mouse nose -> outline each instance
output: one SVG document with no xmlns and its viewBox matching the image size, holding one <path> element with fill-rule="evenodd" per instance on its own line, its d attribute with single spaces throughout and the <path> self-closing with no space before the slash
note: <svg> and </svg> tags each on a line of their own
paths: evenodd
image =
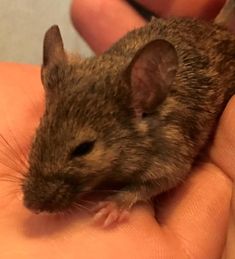
<svg viewBox="0 0 235 259">
<path fill-rule="evenodd" d="M 77 181 L 75 181 L 74 177 L 64 177 L 66 178 L 60 176 L 46 177 L 34 179 L 30 179 L 23 184 L 24 204 L 27 208 L 35 212 L 43 212 L 43 211 L 52 213 L 53 212 L 57 212 L 62 211 L 69 208 L 75 200 L 78 186 Z"/>
</svg>

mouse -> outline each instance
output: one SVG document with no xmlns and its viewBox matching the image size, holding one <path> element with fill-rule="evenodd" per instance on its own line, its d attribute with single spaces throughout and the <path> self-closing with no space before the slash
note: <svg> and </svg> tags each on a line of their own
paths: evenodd
<svg viewBox="0 0 235 259">
<path fill-rule="evenodd" d="M 67 211 L 86 200 L 90 194 L 106 193 L 92 205 L 93 219 L 106 227 L 127 218 L 134 205 L 139 202 L 149 202 L 154 197 L 175 187 L 184 182 L 198 157 L 208 145 L 212 137 L 221 114 L 230 98 L 235 94 L 235 35 L 229 31 L 227 24 L 235 10 L 235 0 L 227 0 L 222 10 L 215 20 L 210 22 L 192 18 L 176 17 L 165 19 L 153 17 L 145 26 L 129 32 L 102 54 L 86 58 L 65 51 L 59 27 L 55 25 L 48 29 L 44 36 L 41 76 L 45 94 L 45 110 L 35 134 L 28 158 L 29 169 L 22 183 L 23 200 L 24 206 L 33 212 L 59 213 Z"/>
</svg>

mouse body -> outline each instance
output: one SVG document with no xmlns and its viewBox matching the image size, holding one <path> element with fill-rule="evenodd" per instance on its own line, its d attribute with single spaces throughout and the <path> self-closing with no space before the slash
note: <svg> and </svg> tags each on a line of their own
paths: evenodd
<svg viewBox="0 0 235 259">
<path fill-rule="evenodd" d="M 227 102 L 235 92 L 235 37 L 224 25 L 187 18 L 171 18 L 166 20 L 154 18 L 145 26 L 131 31 L 101 55 L 89 58 L 75 57 L 65 52 L 58 26 L 51 27 L 45 35 L 42 71 L 42 80 L 45 91 L 45 111 L 35 135 L 29 156 L 29 171 L 23 182 L 24 205 L 32 211 L 56 213 L 72 208 L 74 204 L 81 202 L 87 194 L 106 190 L 111 192 L 96 208 L 96 218 L 103 218 L 106 226 L 118 220 L 139 201 L 147 201 L 159 194 L 175 187 L 185 179 L 199 154 L 204 150 L 213 134 L 219 118 Z"/>
</svg>

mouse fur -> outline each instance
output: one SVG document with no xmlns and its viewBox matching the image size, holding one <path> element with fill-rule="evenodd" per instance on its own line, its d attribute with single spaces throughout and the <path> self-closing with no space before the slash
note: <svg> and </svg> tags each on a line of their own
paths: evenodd
<svg viewBox="0 0 235 259">
<path fill-rule="evenodd" d="M 69 209 L 88 193 L 99 189 L 108 182 L 109 188 L 118 191 L 107 197 L 108 201 L 115 203 L 120 210 L 129 209 L 138 201 L 148 201 L 153 197 L 176 186 L 184 180 L 201 151 L 205 148 L 214 131 L 219 118 L 227 102 L 235 92 L 235 37 L 224 25 L 187 18 L 153 19 L 145 27 L 131 31 L 101 55 L 89 58 L 75 57 L 65 52 L 58 26 L 53 26 L 47 31 L 44 41 L 44 53 L 42 69 L 42 80 L 45 91 L 45 112 L 36 133 L 29 156 L 29 171 L 23 183 L 24 203 L 26 207 L 33 211 L 59 212 Z"/>
</svg>

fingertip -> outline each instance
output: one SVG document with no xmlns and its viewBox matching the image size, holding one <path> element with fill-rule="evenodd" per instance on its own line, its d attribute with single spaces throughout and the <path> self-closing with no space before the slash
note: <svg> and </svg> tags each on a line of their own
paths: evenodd
<svg viewBox="0 0 235 259">
<path fill-rule="evenodd" d="M 163 17 L 179 16 L 194 17 L 198 17 L 208 19 L 212 19 L 219 11 L 224 3 L 224 0 L 196 0 L 198 1 L 190 0 L 167 0 L 169 1 L 162 0 L 158 0 L 157 3 L 155 1 L 149 0 L 138 0 L 139 3 L 141 3 L 146 6 L 157 14 Z"/>
<path fill-rule="evenodd" d="M 198 0 L 195 5 L 195 0 L 176 0 L 178 1 L 173 1 L 173 3 L 171 7 L 167 12 L 167 16 L 179 16 L 196 17 L 205 19 L 209 20 L 214 18 L 221 8 L 224 3 L 224 0 Z"/>
<path fill-rule="evenodd" d="M 75 28 L 88 43 L 96 53 L 101 53 L 107 49 L 116 41 L 129 31 L 144 25 L 145 23 L 144 19 L 125 1 L 95 0 L 73 0 L 71 6 L 71 18 Z M 138 0 L 138 2 L 150 10 L 161 16 L 166 17 L 174 16 L 199 17 L 205 19 L 210 19 L 214 18 L 224 4 L 224 0 L 198 0 L 196 4 L 194 0 L 168 0 L 170 1 L 160 0 L 157 2 L 150 0 Z"/>
<path fill-rule="evenodd" d="M 145 22 L 143 18 L 136 13 L 125 1 L 96 0 L 73 0 L 71 7 L 71 18 L 74 25 L 77 30 L 81 35 L 88 43 L 91 47 L 96 53 L 101 53 L 111 46 L 111 45 L 129 31 L 133 29 L 144 25 Z"/>
</svg>

